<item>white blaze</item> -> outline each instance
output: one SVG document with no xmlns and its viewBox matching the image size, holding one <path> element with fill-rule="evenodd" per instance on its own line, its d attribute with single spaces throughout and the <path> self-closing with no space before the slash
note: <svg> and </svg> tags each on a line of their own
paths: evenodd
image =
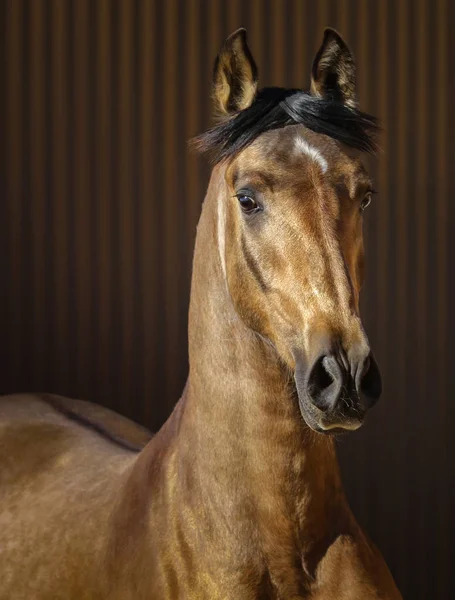
<svg viewBox="0 0 455 600">
<path fill-rule="evenodd" d="M 310 145 L 307 141 L 300 137 L 296 137 L 295 143 L 297 151 L 301 152 L 308 156 L 309 158 L 318 163 L 321 168 L 323 173 L 327 172 L 328 167 L 328 163 L 320 151 L 314 147 Z"/>
</svg>

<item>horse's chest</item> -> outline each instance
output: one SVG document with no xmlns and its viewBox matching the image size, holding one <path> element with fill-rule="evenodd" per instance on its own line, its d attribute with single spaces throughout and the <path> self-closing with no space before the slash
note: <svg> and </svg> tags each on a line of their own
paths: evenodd
<svg viewBox="0 0 455 600">
<path fill-rule="evenodd" d="M 272 571 L 268 569 L 258 560 L 247 561 L 242 564 L 238 562 L 236 557 L 227 558 L 223 556 L 223 561 L 217 560 L 217 556 L 211 555 L 212 560 L 204 561 L 194 560 L 191 571 L 184 568 L 179 568 L 180 561 L 175 562 L 162 571 L 163 576 L 162 595 L 157 597 L 169 599 L 184 598 L 202 600 L 276 600 L 284 598 L 288 600 L 307 597 L 303 592 L 305 588 L 303 571 L 291 565 L 282 565 L 280 569 L 276 568 Z"/>
</svg>

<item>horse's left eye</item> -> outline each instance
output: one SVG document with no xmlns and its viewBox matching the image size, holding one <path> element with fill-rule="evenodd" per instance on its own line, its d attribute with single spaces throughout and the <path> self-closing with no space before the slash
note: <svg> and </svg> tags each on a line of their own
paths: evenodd
<svg viewBox="0 0 455 600">
<path fill-rule="evenodd" d="M 364 197 L 362 201 L 361 202 L 360 207 L 362 211 L 366 209 L 370 204 L 372 199 L 372 192 L 368 192 Z"/>
</svg>

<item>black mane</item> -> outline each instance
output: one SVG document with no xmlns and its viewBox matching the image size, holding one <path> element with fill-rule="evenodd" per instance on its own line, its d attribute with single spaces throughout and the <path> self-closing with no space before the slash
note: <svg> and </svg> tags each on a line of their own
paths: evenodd
<svg viewBox="0 0 455 600">
<path fill-rule="evenodd" d="M 231 118 L 220 122 L 193 140 L 194 145 L 202 152 L 209 153 L 215 163 L 231 158 L 253 142 L 258 136 L 267 131 L 293 124 L 301 124 L 315 132 L 324 134 L 358 150 L 372 154 L 377 151 L 376 135 L 380 129 L 376 118 L 338 102 L 317 97 L 301 90 L 278 88 L 265 88 L 260 90 L 251 106 L 241 111 Z"/>
</svg>

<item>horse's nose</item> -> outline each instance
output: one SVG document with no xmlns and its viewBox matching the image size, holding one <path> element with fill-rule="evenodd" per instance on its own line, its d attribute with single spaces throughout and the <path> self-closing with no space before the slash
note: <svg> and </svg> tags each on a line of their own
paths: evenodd
<svg viewBox="0 0 455 600">
<path fill-rule="evenodd" d="M 347 416 L 359 416 L 371 407 L 379 399 L 381 392 L 381 376 L 376 362 L 368 347 L 367 352 L 361 352 L 349 359 L 343 352 L 337 352 L 319 356 L 314 362 L 308 373 L 306 391 L 309 399 L 318 409 L 326 413 Z"/>
<path fill-rule="evenodd" d="M 379 369 L 375 359 L 370 351 L 357 365 L 357 369 L 355 375 L 355 384 L 357 392 L 362 399 L 366 410 L 367 409 L 371 408 L 378 400 L 382 392 L 382 382 Z"/>
</svg>

